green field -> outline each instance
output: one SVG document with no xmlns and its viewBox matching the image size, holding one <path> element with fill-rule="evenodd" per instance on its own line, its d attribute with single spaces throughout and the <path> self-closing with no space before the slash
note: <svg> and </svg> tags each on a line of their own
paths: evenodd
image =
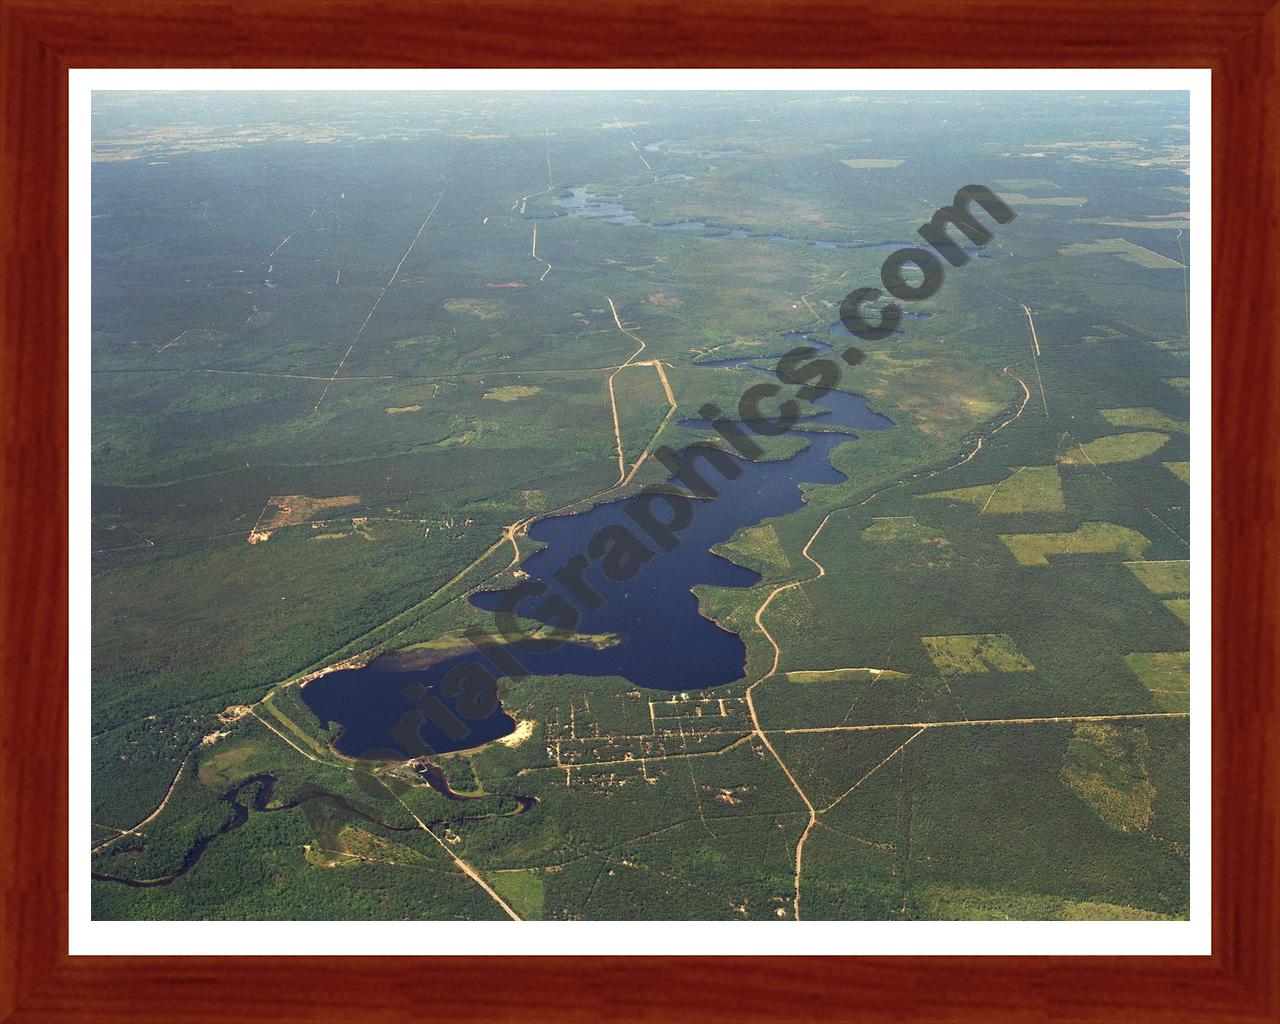
<svg viewBox="0 0 1280 1024">
<path fill-rule="evenodd" d="M 1167 435 L 1152 432 L 1136 431 L 1131 433 L 1100 437 L 1085 443 L 1076 445 L 1059 456 L 1059 461 L 1068 464 L 1075 464 L 1082 460 L 1089 465 L 1100 465 L 1127 462 L 1143 458 L 1161 449 L 1169 439 Z"/>
<path fill-rule="evenodd" d="M 995 672 L 1016 672 L 1033 671 L 1035 666 L 1018 651 L 1011 637 L 1003 634 L 990 635 L 922 637 L 921 640 L 940 674 L 944 675 Z"/>
<path fill-rule="evenodd" d="M 919 496 L 923 498 L 949 499 L 978 505 L 980 514 L 1000 514 L 1026 512 L 1044 512 L 1063 511 L 1065 507 L 1059 471 L 1056 466 L 1020 467 L 1010 476 L 995 484 L 928 493 Z"/>
<path fill-rule="evenodd" d="M 1127 409 L 1108 409 L 1100 410 L 1103 417 L 1113 426 L 1140 428 L 1157 431 L 1179 431 L 1186 432 L 1189 428 L 1187 422 L 1181 422 L 1153 408 L 1129 408 Z"/>
<path fill-rule="evenodd" d="M 1145 587 L 1153 593 L 1161 595 L 1184 594 L 1190 592 L 1190 562 L 1183 560 L 1170 561 L 1138 561 L 1125 563 Z"/>
<path fill-rule="evenodd" d="M 1190 661 L 1188 652 L 1159 652 L 1155 653 L 1134 653 L 1127 655 L 1125 661 L 1129 668 L 1152 694 L 1157 706 L 1166 711 L 1189 711 L 1190 687 Z"/>
<path fill-rule="evenodd" d="M 1105 554 L 1119 553 L 1132 558 L 1141 556 L 1150 543 L 1145 537 L 1129 528 L 1110 523 L 1088 522 L 1072 532 L 1036 534 L 1003 534 L 999 537 L 1021 565 L 1048 565 L 1051 556 Z"/>
<path fill-rule="evenodd" d="M 1176 268 L 1180 266 L 1177 261 L 1122 238 L 1111 238 L 1088 242 L 1075 243 L 1058 251 L 1064 256 L 1082 256 L 1098 254 L 1112 255 L 1142 267 L 1155 269 Z M 1125 222 L 1120 222 L 1117 226 L 1138 226 Z M 1147 224 L 1146 228 L 1150 229 L 1155 225 Z"/>
</svg>

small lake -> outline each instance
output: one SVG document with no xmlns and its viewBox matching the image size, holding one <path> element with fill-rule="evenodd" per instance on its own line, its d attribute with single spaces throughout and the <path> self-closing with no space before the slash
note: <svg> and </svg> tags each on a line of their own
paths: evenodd
<svg viewBox="0 0 1280 1024">
<path fill-rule="evenodd" d="M 607 525 L 624 525 L 656 552 L 630 581 L 610 581 L 594 561 L 584 577 L 606 602 L 598 611 L 584 611 L 578 632 L 620 635 L 622 641 L 603 650 L 569 643 L 547 653 L 514 652 L 530 675 L 618 676 L 645 688 L 680 692 L 731 683 L 743 677 L 746 651 L 742 639 L 702 615 L 692 589 L 697 586 L 750 587 L 759 575 L 712 553 L 710 548 L 729 539 L 739 529 L 798 509 L 802 504 L 801 484 L 831 484 L 845 479 L 830 463 L 832 448 L 855 439 L 849 431 L 886 429 L 892 421 L 870 409 L 863 397 L 832 390 L 812 403 L 826 411 L 807 418 L 795 432 L 805 437 L 808 446 L 790 458 L 762 463 L 733 458 L 741 474 L 726 481 L 704 460 L 697 465 L 719 493 L 715 499 L 693 501 L 692 522 L 679 533 L 679 545 L 671 552 L 659 550 L 624 514 L 625 499 L 601 504 L 586 512 L 540 520 L 529 529 L 530 536 L 548 546 L 526 558 L 521 566 L 530 577 L 547 582 L 550 594 L 564 592 L 552 574 L 574 556 L 586 553 L 589 539 Z M 459 664 L 485 659 L 473 650 L 414 672 L 388 670 L 375 661 L 365 668 L 337 671 L 317 678 L 302 689 L 304 700 L 321 721 L 342 724 L 337 750 L 352 757 L 387 749 L 407 754 L 387 732 L 412 706 L 402 691 L 408 683 L 419 683 L 452 708 L 454 701 L 439 688 L 444 675 Z M 470 748 L 508 734 L 514 721 L 499 709 L 485 719 L 473 722 L 465 739 L 451 739 L 429 722 L 421 730 L 422 739 L 437 753 Z M 475 607 L 494 610 L 500 594 L 481 592 L 471 598 Z M 774 374 L 772 369 L 741 360 L 740 372 Z M 520 610 L 527 613 L 539 601 L 529 601 Z M 682 422 L 698 428 L 697 419 Z"/>
<path fill-rule="evenodd" d="M 645 220 L 618 202 L 591 192 L 586 187 L 572 187 L 554 197 L 558 208 L 549 218 L 566 216 L 597 221 L 613 225 L 669 232 L 696 233 L 706 237 L 734 239 L 749 239 L 797 244 L 820 250 L 872 250 L 895 251 L 899 249 L 925 247 L 922 239 L 912 241 L 890 240 L 886 241 L 811 239 L 780 233 L 752 232 L 740 227 L 721 226 L 705 220 L 685 220 L 666 223 L 657 223 Z M 982 247 L 966 245 L 963 250 L 972 258 L 992 259 L 998 257 L 998 250 L 990 251 Z M 547 215 L 526 214 L 528 219 L 547 219 Z"/>
<path fill-rule="evenodd" d="M 582 187 L 573 187 L 557 195 L 556 202 L 559 212 L 555 215 L 587 219 L 615 225 L 644 228 L 659 231 L 693 232 L 716 238 L 751 239 L 801 244 L 820 249 L 877 249 L 894 250 L 919 244 L 900 241 L 812 240 L 779 233 L 753 232 L 740 227 L 722 226 L 703 220 L 689 220 L 661 223 L 646 221 L 620 203 L 597 195 Z"/>
</svg>

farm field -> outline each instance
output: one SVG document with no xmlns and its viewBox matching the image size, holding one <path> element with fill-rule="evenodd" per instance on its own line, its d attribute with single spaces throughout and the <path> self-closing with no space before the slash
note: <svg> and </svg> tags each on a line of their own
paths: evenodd
<svg viewBox="0 0 1280 1024">
<path fill-rule="evenodd" d="M 1188 106 L 1176 94 L 250 94 L 101 94 L 93 112 L 92 509 L 92 911 L 97 920 L 1171 920 L 1190 911 L 1190 351 L 1186 285 Z M 968 183 L 987 183 L 1017 214 L 993 232 L 885 337 L 861 341 L 840 326 L 841 302 L 854 287 L 882 285 L 881 266 Z M 825 388 L 775 369 L 794 348 L 833 368 Z M 712 426 L 718 416 L 756 445 L 747 455 Z M 793 428 L 763 430 L 790 397 Z M 505 618 L 493 606 L 526 593 Z"/>
</svg>

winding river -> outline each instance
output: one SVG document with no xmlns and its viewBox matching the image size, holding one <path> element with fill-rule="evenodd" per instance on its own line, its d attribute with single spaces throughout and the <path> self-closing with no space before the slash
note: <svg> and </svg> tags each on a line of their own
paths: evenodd
<svg viewBox="0 0 1280 1024">
<path fill-rule="evenodd" d="M 232 816 L 214 832 L 200 837 L 190 848 L 177 869 L 166 875 L 150 879 L 136 879 L 100 872 L 91 873 L 94 880 L 114 883 L 134 888 L 152 888 L 168 886 L 192 870 L 215 840 L 239 829 L 247 823 L 251 808 L 254 813 L 272 813 L 320 804 L 328 804 L 344 815 L 361 819 L 383 830 L 394 833 L 409 833 L 422 831 L 420 824 L 396 825 L 384 821 L 338 794 L 327 792 L 318 792 L 272 806 L 271 802 L 277 779 L 273 775 L 262 773 L 241 781 L 225 793 L 221 799 L 232 808 Z M 504 794 L 493 794 L 515 800 L 515 807 L 509 811 L 465 815 L 423 823 L 429 826 L 447 824 L 456 825 L 468 821 L 494 817 L 496 813 L 511 815 L 523 813 L 536 804 L 536 798 Z M 465 801 L 483 798 L 457 793 L 450 789 L 441 770 L 434 766 L 424 766 L 418 772 L 426 782 L 451 800 Z"/>
</svg>

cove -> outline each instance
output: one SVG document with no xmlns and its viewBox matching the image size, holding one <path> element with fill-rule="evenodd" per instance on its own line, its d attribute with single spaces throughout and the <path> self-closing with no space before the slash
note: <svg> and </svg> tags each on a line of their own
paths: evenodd
<svg viewBox="0 0 1280 1024">
<path fill-rule="evenodd" d="M 738 476 L 725 479 L 703 459 L 696 466 L 718 493 L 714 498 L 694 500 L 692 522 L 679 533 L 679 544 L 671 553 L 659 549 L 631 580 L 613 582 L 593 562 L 583 577 L 603 599 L 602 608 L 584 609 L 577 632 L 619 635 L 620 641 L 604 649 L 568 643 L 548 652 L 530 652 L 517 645 L 511 650 L 530 675 L 618 676 L 644 688 L 678 692 L 723 685 L 743 678 L 746 651 L 743 640 L 700 614 L 693 587 L 748 587 L 760 580 L 757 574 L 710 551 L 742 528 L 802 507 L 802 484 L 835 484 L 846 478 L 830 464 L 831 450 L 855 437 L 849 432 L 889 428 L 893 422 L 870 409 L 864 397 L 833 390 L 812 401 L 825 412 L 807 419 L 797 433 L 806 438 L 806 447 L 787 459 L 751 462 L 731 454 Z M 387 659 L 377 659 L 364 668 L 337 671 L 316 678 L 302 689 L 303 699 L 321 722 L 341 725 L 335 749 L 351 757 L 413 757 L 390 731 L 413 706 L 404 691 L 432 693 L 453 710 L 456 696 L 443 692 L 442 679 L 454 667 L 485 658 L 473 649 L 414 672 L 389 670 Z M 589 540 L 604 527 L 618 524 L 636 533 L 635 524 L 624 515 L 625 498 L 577 514 L 549 517 L 530 526 L 529 535 L 547 546 L 524 560 L 521 567 L 530 578 L 547 583 L 549 594 L 566 593 L 552 575 L 574 556 L 585 554 Z M 431 751 L 441 753 L 475 747 L 512 732 L 514 722 L 500 707 L 482 720 L 466 719 L 466 736 L 449 736 L 429 719 L 421 728 L 421 738 Z M 498 607 L 500 591 L 473 594 L 471 604 L 491 612 Z M 775 373 L 742 359 L 735 364 L 739 373 Z M 519 610 L 526 616 L 540 602 L 532 601 Z M 503 674 L 497 663 L 490 671 Z"/>
</svg>

